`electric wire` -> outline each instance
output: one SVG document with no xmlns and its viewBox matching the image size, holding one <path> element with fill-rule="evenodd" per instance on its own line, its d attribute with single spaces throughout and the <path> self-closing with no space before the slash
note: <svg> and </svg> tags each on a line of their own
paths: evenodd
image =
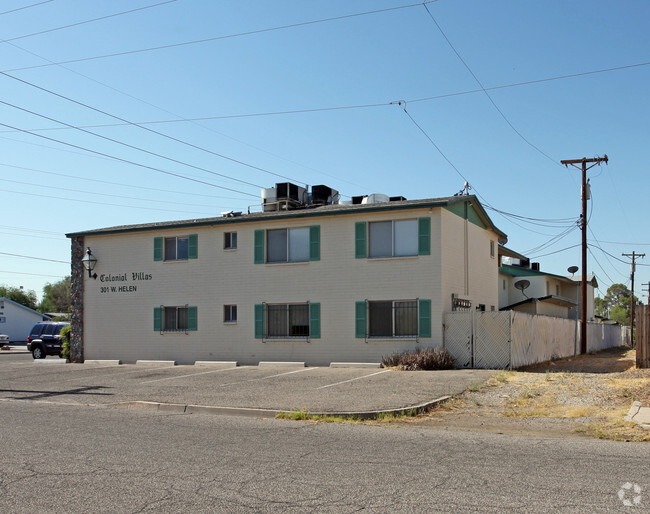
<svg viewBox="0 0 650 514">
<path fill-rule="evenodd" d="M 130 126 L 134 126 L 141 129 L 165 138 L 238 164 L 278 177 L 286 179 L 293 182 L 300 182 L 300 181 L 230 157 L 224 155 L 152 129 L 148 127 L 137 124 L 125 119 L 71 98 L 35 84 L 3 72 L 0 72 L 0 74 L 4 76 L 62 99 L 104 115 L 121 121 Z M 222 174 L 210 171 L 203 168 L 196 168 L 238 182 L 257 187 L 263 187 Z M 86 129 L 80 127 L 74 126 L 58 121 L 58 123 L 68 126 L 68 128 L 72 128 L 86 132 Z M 153 153 L 152 155 L 169 159 L 177 163 L 183 162 Z M 100 137 L 105 137 L 92 132 L 87 132 Z M 137 148 L 145 152 L 140 148 L 128 145 L 133 148 Z M 188 166 L 195 167 L 195 166 L 183 163 Z M 50 118 L 45 118 L 54 121 Z"/>
<path fill-rule="evenodd" d="M 189 206 L 212 208 L 215 206 L 211 205 L 198 204 L 194 202 L 188 203 L 173 201 L 148 199 L 140 197 L 135 197 L 97 192 L 85 190 L 74 189 L 67 187 L 62 187 L 18 181 L 6 179 L 0 179 L 1 182 L 3 182 L 29 186 L 34 187 L 44 187 L 50 190 L 56 190 L 80 193 L 88 195 L 93 195 L 114 198 L 133 200 L 140 202 L 144 202 L 161 203 L 166 205 Z"/>
<path fill-rule="evenodd" d="M 65 261 L 45 258 L 39 257 L 29 256 L 20 254 L 16 254 L 4 252 L 0 252 L 0 255 L 4 255 L 14 257 L 24 258 L 37 260 L 57 263 L 61 263 L 70 265 L 70 261 Z"/>
<path fill-rule="evenodd" d="M 193 197 L 200 197 L 223 200 L 234 200 L 238 201 L 242 199 L 240 198 L 219 196 L 202 194 L 201 193 L 172 190 L 135 185 L 90 178 L 88 177 L 81 177 L 74 175 L 36 169 L 2 163 L 0 163 L 0 166 L 9 167 L 37 173 L 61 177 L 70 178 L 77 180 L 131 188 L 159 192 L 168 193 L 176 195 L 189 195 Z"/>
<path fill-rule="evenodd" d="M 137 206 L 111 203 L 94 201 L 78 199 L 79 198 L 63 198 L 50 195 L 45 195 L 34 193 L 30 193 L 5 189 L 0 189 L 0 191 L 10 193 L 36 197 L 45 198 L 56 201 L 76 202 L 94 205 L 102 205 L 114 207 L 137 209 L 155 211 L 171 212 L 178 213 L 209 216 L 214 213 L 210 213 L 194 211 L 172 210 L 172 209 Z"/>
<path fill-rule="evenodd" d="M 41 274 L 24 272 L 20 272 L 4 270 L 0 270 L 0 273 L 17 274 L 21 275 L 25 275 L 39 277 L 61 278 L 64 278 L 69 275 L 59 275 Z"/>
<path fill-rule="evenodd" d="M 614 283 L 614 281 L 609 275 L 604 268 L 600 263 L 595 255 L 588 246 L 587 249 L 592 257 L 596 262 L 602 271 L 605 275 L 610 281 L 610 285 Z"/>
<path fill-rule="evenodd" d="M 9 42 L 31 37 L 61 30 L 90 23 L 115 17 L 160 6 L 176 2 L 178 0 L 168 0 L 155 4 L 141 7 L 92 19 L 74 23 L 58 27 L 40 31 L 16 37 L 6 39 L 0 42 Z M 47 3 L 46 1 L 41 3 Z"/>
<path fill-rule="evenodd" d="M 63 65 L 57 65 L 62 69 L 88 80 L 127 97 L 166 113 L 175 116 L 177 122 L 186 121 L 196 126 L 241 144 L 285 161 L 316 172 L 345 183 L 363 188 L 365 187 L 350 181 L 297 162 L 251 144 L 214 129 L 191 119 L 186 118 L 175 113 L 102 82 Z M 6 43 L 22 51 L 54 64 L 54 62 L 38 54 L 12 43 Z M 106 127 L 130 125 L 144 125 L 141 123 L 116 123 L 91 126 L 82 126 L 82 128 L 97 128 L 102 126 Z M 65 127 L 53 127 L 37 130 L 70 130 Z M 339 194 L 346 196 L 342 193 Z"/>
<path fill-rule="evenodd" d="M 0 100 L 0 104 L 2 104 L 44 119 L 75 129 L 79 131 L 141 152 L 198 170 L 243 184 L 259 188 L 263 188 L 260 185 L 239 179 L 198 166 L 194 165 L 151 151 L 91 131 L 67 123 L 22 107 Z"/>
<path fill-rule="evenodd" d="M 45 64 L 19 68 L 3 71 L 19 71 L 31 69 L 47 67 L 57 64 L 67 64 L 135 54 L 203 43 L 253 35 L 317 24 L 324 23 L 394 11 L 416 7 L 422 5 L 422 2 L 411 4 L 345 15 L 308 21 L 261 29 L 244 32 L 177 43 L 157 46 L 89 57 L 62 61 L 52 64 Z M 431 3 L 438 0 L 427 0 L 423 3 Z"/>
<path fill-rule="evenodd" d="M 41 134 L 31 132 L 27 130 L 16 127 L 0 122 L 0 126 L 4 126 L 17 131 L 54 142 L 101 156 L 121 162 L 171 176 L 222 189 L 234 192 L 253 197 L 258 197 L 255 195 L 224 186 L 217 185 L 212 183 L 201 180 L 158 168 L 139 163 L 91 149 L 83 147 L 82 146 L 48 137 Z"/>
<path fill-rule="evenodd" d="M 561 166 L 560 162 L 547 154 L 525 137 L 510 121 L 492 98 L 481 82 L 454 46 L 434 17 L 426 4 L 422 4 L 429 16 L 452 50 L 479 86 L 492 105 L 507 124 L 524 142 L 555 164 Z"/>
<path fill-rule="evenodd" d="M 6 11 L 2 12 L 0 12 L 0 15 L 3 15 L 23 10 L 38 6 L 52 2 L 53 0 L 46 0 L 37 3 Z"/>
</svg>

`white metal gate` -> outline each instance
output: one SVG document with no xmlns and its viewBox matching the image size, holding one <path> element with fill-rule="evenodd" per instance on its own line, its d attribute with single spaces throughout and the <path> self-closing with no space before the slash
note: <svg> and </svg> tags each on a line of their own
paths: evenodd
<svg viewBox="0 0 650 514">
<path fill-rule="evenodd" d="M 510 367 L 510 312 L 450 312 L 445 314 L 444 335 L 444 347 L 453 357 L 458 368 L 502 369 Z"/>
</svg>

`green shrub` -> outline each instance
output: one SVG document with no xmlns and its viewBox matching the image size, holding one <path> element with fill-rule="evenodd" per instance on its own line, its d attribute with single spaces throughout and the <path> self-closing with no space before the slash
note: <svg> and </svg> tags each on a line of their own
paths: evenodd
<svg viewBox="0 0 650 514">
<path fill-rule="evenodd" d="M 444 349 L 438 347 L 434 348 L 426 347 L 428 348 L 417 349 L 410 351 L 398 352 L 386 357 L 382 357 L 382 364 L 386 367 L 396 367 L 400 369 L 413 371 L 418 370 L 434 370 L 451 369 L 455 366 L 452 356 Z"/>
<path fill-rule="evenodd" d="M 62 347 L 61 358 L 68 359 L 70 358 L 70 334 L 71 326 L 67 325 L 61 329 L 60 333 L 60 337 L 62 341 Z"/>
</svg>

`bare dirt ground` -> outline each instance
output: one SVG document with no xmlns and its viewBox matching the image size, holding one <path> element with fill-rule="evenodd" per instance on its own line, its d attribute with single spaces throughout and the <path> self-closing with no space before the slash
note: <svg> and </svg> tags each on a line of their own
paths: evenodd
<svg viewBox="0 0 650 514">
<path fill-rule="evenodd" d="M 650 432 L 633 423 L 622 420 L 634 401 L 641 401 L 644 406 L 650 407 L 650 369 L 637 370 L 634 361 L 635 351 L 628 348 L 619 348 L 597 353 L 545 363 L 517 371 L 502 371 L 483 384 L 473 384 L 467 392 L 438 407 L 429 413 L 399 422 L 444 430 L 522 434 L 549 437 L 594 437 L 625 441 L 650 441 Z"/>
</svg>

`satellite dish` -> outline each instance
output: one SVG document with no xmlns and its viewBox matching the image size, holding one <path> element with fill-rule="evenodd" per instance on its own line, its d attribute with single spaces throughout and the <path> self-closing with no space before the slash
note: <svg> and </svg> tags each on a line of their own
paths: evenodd
<svg viewBox="0 0 650 514">
<path fill-rule="evenodd" d="M 514 283 L 514 287 L 522 292 L 523 295 L 527 298 L 529 298 L 525 295 L 524 290 L 527 289 L 530 285 L 530 281 L 525 279 L 521 279 Z"/>
<path fill-rule="evenodd" d="M 573 275 L 574 274 L 578 271 L 579 267 L 577 266 L 571 266 L 566 270 Z"/>
</svg>

